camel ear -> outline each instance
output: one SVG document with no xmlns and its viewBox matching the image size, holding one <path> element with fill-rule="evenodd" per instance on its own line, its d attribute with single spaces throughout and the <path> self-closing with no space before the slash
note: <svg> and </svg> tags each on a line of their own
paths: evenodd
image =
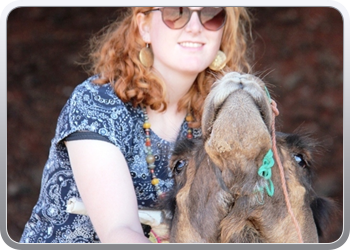
<svg viewBox="0 0 350 250">
<path fill-rule="evenodd" d="M 331 221 L 331 217 L 337 213 L 338 209 L 334 201 L 330 199 L 322 197 L 317 197 L 310 205 L 312 210 L 315 223 L 317 228 L 317 232 L 320 237 L 324 236 L 325 232 L 327 231 L 327 227 L 329 226 Z"/>
</svg>

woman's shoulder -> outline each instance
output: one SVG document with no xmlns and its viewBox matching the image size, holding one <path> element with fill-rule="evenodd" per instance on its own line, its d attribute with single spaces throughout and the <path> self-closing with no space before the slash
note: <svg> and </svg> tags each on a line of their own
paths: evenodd
<svg viewBox="0 0 350 250">
<path fill-rule="evenodd" d="M 99 76 L 95 75 L 90 77 L 78 85 L 76 87 L 72 93 L 71 97 L 69 98 L 73 99 L 78 98 L 83 98 L 83 100 L 88 100 L 91 102 L 95 102 L 108 105 L 125 105 L 115 93 L 111 83 L 99 84 L 95 83 L 95 80 L 99 79 L 98 78 L 98 77 Z"/>
<path fill-rule="evenodd" d="M 122 113 L 138 117 L 141 115 L 142 111 L 140 107 L 134 107 L 131 102 L 123 102 L 116 94 L 112 83 L 98 84 L 94 81 L 99 78 L 97 74 L 88 78 L 84 81 L 75 87 L 67 103 L 67 105 L 74 109 L 82 110 L 83 109 L 97 112 L 96 114 L 105 112 L 110 113 L 116 112 L 120 115 Z"/>
<path fill-rule="evenodd" d="M 114 110 L 118 109 L 119 111 L 123 110 L 126 112 L 131 113 L 131 115 L 137 115 L 141 112 L 139 107 L 134 108 L 131 102 L 123 102 L 116 94 L 112 83 L 98 84 L 94 81 L 98 79 L 98 75 L 95 75 L 88 78 L 84 81 L 75 87 L 68 101 L 68 102 L 72 102 L 76 105 L 88 105 L 86 106 L 93 109 L 98 108 L 105 110 L 111 109 Z"/>
<path fill-rule="evenodd" d="M 76 86 L 66 104 L 61 111 L 58 120 L 57 129 L 56 129 L 58 141 L 60 141 L 68 135 L 78 131 L 85 131 L 96 132 L 106 137 L 114 143 L 119 145 L 122 143 L 114 141 L 120 138 L 124 138 L 126 133 L 132 134 L 133 130 L 142 123 L 142 111 L 140 107 L 133 107 L 131 103 L 124 103 L 115 93 L 112 84 L 108 83 L 104 84 L 96 84 L 94 81 L 98 76 L 93 76 Z"/>
</svg>

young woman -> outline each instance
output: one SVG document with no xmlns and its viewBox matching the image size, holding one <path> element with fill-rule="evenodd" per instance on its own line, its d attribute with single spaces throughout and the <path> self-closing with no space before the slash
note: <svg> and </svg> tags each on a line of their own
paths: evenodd
<svg viewBox="0 0 350 250">
<path fill-rule="evenodd" d="M 160 196 L 172 188 L 172 176 L 168 168 L 168 163 L 175 140 L 185 136 L 189 138 L 201 136 L 200 125 L 203 103 L 216 77 L 228 70 L 245 71 L 251 70 L 246 58 L 246 42 L 250 20 L 246 9 L 238 7 L 133 7 L 121 22 L 114 23 L 100 36 L 93 40 L 91 54 L 91 77 L 76 87 L 60 114 L 55 135 L 52 141 L 48 160 L 43 173 L 40 196 L 26 225 L 20 242 L 62 242 L 145 243 L 150 241 L 144 235 L 138 216 L 138 209 L 155 207 Z M 66 202 L 73 197 L 82 198 L 89 216 L 66 213 Z"/>
</svg>

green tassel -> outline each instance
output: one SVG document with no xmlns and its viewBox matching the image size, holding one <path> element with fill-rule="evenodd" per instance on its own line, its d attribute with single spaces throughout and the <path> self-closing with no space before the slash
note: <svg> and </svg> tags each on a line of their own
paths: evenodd
<svg viewBox="0 0 350 250">
<path fill-rule="evenodd" d="M 273 153 L 271 149 L 270 149 L 265 156 L 263 160 L 263 164 L 260 167 L 258 171 L 258 175 L 262 177 L 266 180 L 268 181 L 268 183 L 265 187 L 267 194 L 271 197 L 273 196 L 274 192 L 274 187 L 273 183 L 271 179 L 272 175 L 272 171 L 271 169 L 274 165 Z"/>
</svg>

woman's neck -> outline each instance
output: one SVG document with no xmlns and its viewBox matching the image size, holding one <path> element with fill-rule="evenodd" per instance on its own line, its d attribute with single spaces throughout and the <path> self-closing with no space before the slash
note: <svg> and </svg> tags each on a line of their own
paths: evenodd
<svg viewBox="0 0 350 250">
<path fill-rule="evenodd" d="M 177 105 L 170 105 L 165 111 L 161 112 L 152 110 L 147 106 L 147 113 L 151 127 L 152 131 L 156 134 L 161 138 L 167 141 L 172 142 L 176 140 L 181 128 L 181 126 L 185 118 L 186 114 L 186 110 L 178 111 L 177 109 Z"/>
<path fill-rule="evenodd" d="M 168 106 L 172 106 L 173 105 L 177 106 L 179 102 L 187 93 L 195 81 L 198 74 L 192 73 L 187 73 L 175 71 L 167 68 L 161 68 L 161 70 L 155 69 L 155 72 L 160 75 L 160 76 L 163 80 L 165 82 L 168 101 Z"/>
<path fill-rule="evenodd" d="M 154 68 L 155 72 L 159 74 L 165 83 L 166 87 L 167 99 L 167 109 L 163 112 L 152 110 L 147 106 L 147 112 L 151 126 L 152 131 L 156 134 L 163 139 L 171 142 L 176 140 L 180 130 L 183 122 L 187 113 L 187 110 L 178 110 L 178 104 L 181 99 L 185 96 L 193 84 L 198 74 L 186 74 L 182 72 L 175 71 L 167 68 L 160 68 L 160 70 Z"/>
</svg>

